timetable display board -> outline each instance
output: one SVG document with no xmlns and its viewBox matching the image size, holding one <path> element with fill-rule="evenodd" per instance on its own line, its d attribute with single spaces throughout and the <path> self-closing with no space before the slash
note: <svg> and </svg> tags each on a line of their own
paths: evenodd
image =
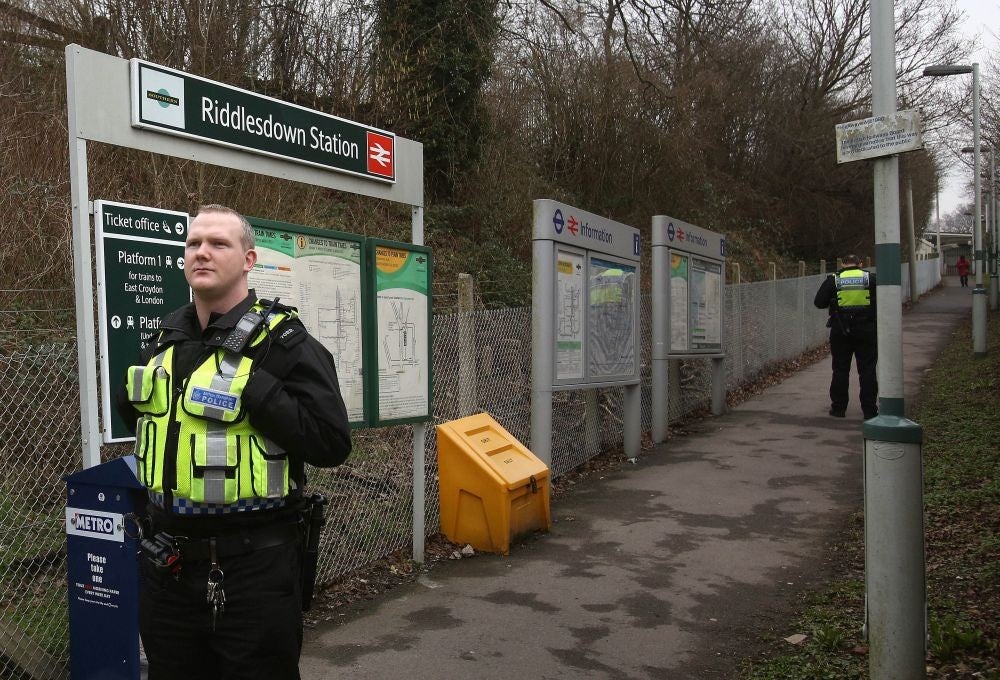
<svg viewBox="0 0 1000 680">
<path fill-rule="evenodd" d="M 557 318 L 556 329 L 555 378 L 559 380 L 581 380 L 585 377 L 584 334 L 584 318 L 587 312 L 586 303 L 586 281 L 585 274 L 586 252 L 561 246 L 556 249 L 556 310 Z"/>
<path fill-rule="evenodd" d="M 427 421 L 431 416 L 432 372 L 431 361 L 431 332 L 432 310 L 431 285 L 432 264 L 430 248 L 406 243 L 369 239 L 368 248 L 370 297 L 373 310 L 372 330 L 367 336 L 374 370 L 369 371 L 370 390 L 373 396 L 370 424 L 379 425 Z"/>
<path fill-rule="evenodd" d="M 115 394 L 124 383 L 127 368 L 139 362 L 140 352 L 159 332 L 160 320 L 165 314 L 191 301 L 191 292 L 184 275 L 184 246 L 190 220 L 186 213 L 97 199 L 94 204 L 101 393 L 102 403 L 102 438 L 105 443 L 129 441 L 135 437 L 112 403 Z"/>
<path fill-rule="evenodd" d="M 309 333 L 328 349 L 334 357 L 342 395 L 352 426 L 366 423 L 366 394 L 364 342 L 365 279 L 367 266 L 364 255 L 366 239 L 362 236 L 251 217 L 247 217 L 255 232 L 257 261 L 248 278 L 249 284 L 259 297 L 270 299 L 279 298 L 281 302 L 297 308 L 301 319 Z"/>
</svg>

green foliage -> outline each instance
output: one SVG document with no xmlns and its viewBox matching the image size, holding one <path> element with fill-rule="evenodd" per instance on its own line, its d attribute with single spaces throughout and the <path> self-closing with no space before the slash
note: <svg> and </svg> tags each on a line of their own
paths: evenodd
<svg viewBox="0 0 1000 680">
<path fill-rule="evenodd" d="M 943 618 L 932 618 L 929 623 L 929 638 L 928 643 L 930 654 L 942 661 L 949 661 L 953 659 L 961 652 L 973 652 L 983 649 L 985 636 L 983 631 L 967 622 L 960 621 L 950 615 Z"/>
<path fill-rule="evenodd" d="M 424 144 L 424 166 L 426 188 L 431 199 L 448 200 L 453 197 L 456 184 L 462 174 L 470 172 L 479 156 L 481 141 L 486 124 L 486 113 L 481 101 L 482 90 L 490 73 L 499 24 L 496 14 L 497 0 L 379 0 L 376 5 L 376 32 L 378 40 L 375 57 L 380 110 L 385 126 Z"/>
<path fill-rule="evenodd" d="M 828 652 L 836 652 L 842 648 L 846 639 L 845 636 L 837 626 L 829 622 L 823 622 L 813 628 L 813 638 L 818 646 L 822 649 Z"/>
</svg>

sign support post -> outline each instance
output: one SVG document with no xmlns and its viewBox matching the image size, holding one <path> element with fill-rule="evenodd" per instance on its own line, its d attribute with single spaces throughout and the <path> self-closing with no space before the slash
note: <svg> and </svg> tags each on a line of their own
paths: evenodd
<svg viewBox="0 0 1000 680">
<path fill-rule="evenodd" d="M 531 381 L 530 450 L 550 468 L 552 463 L 552 390 L 555 359 L 555 252 L 553 240 L 533 240 L 532 295 L 532 376 Z"/>
<path fill-rule="evenodd" d="M 80 382 L 82 455 L 84 468 L 100 464 L 100 438 L 99 434 L 97 377 L 92 368 L 97 365 L 96 343 L 86 341 L 93 333 L 94 323 L 90 215 L 91 210 L 88 190 L 87 141 L 78 135 L 79 124 L 74 107 L 70 106 L 68 112 L 69 156 L 71 193 L 76 316 L 77 326 L 77 346 Z M 83 93 L 76 93 L 75 60 L 66 58 L 68 100 L 72 102 Z"/>
<path fill-rule="evenodd" d="M 425 535 L 425 489 L 426 483 L 425 474 L 425 447 L 426 425 L 423 421 L 412 424 L 413 476 L 413 544 L 412 549 L 414 562 L 424 563 Z M 416 245 L 424 245 L 423 220 L 423 206 L 413 206 L 411 213 L 411 240 Z"/>
</svg>

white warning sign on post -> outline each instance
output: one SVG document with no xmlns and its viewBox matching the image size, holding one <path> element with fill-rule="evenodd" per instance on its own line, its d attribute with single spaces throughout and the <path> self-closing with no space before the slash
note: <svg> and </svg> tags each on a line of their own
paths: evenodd
<svg viewBox="0 0 1000 680">
<path fill-rule="evenodd" d="M 916 110 L 908 110 L 836 125 L 837 163 L 843 163 L 885 156 L 917 150 L 923 148 L 922 130 L 919 114 Z"/>
</svg>

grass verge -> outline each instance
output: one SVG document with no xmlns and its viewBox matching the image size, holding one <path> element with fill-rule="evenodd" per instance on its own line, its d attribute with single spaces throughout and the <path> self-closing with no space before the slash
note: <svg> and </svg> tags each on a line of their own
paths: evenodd
<svg viewBox="0 0 1000 680">
<path fill-rule="evenodd" d="M 1000 680 L 1000 537 L 1000 404 L 1000 315 L 989 320 L 987 357 L 974 360 L 971 355 L 971 322 L 960 324 L 923 382 L 913 419 L 924 428 L 924 493 L 928 615 L 927 678 Z M 775 639 L 763 655 L 743 661 L 740 677 L 746 680 L 837 680 L 868 677 L 868 647 L 862 636 L 864 589 L 863 518 L 859 512 L 852 520 L 842 541 L 832 548 L 830 563 L 836 565 L 825 587 L 804 597 L 799 618 L 789 627 L 806 638 Z"/>
</svg>

